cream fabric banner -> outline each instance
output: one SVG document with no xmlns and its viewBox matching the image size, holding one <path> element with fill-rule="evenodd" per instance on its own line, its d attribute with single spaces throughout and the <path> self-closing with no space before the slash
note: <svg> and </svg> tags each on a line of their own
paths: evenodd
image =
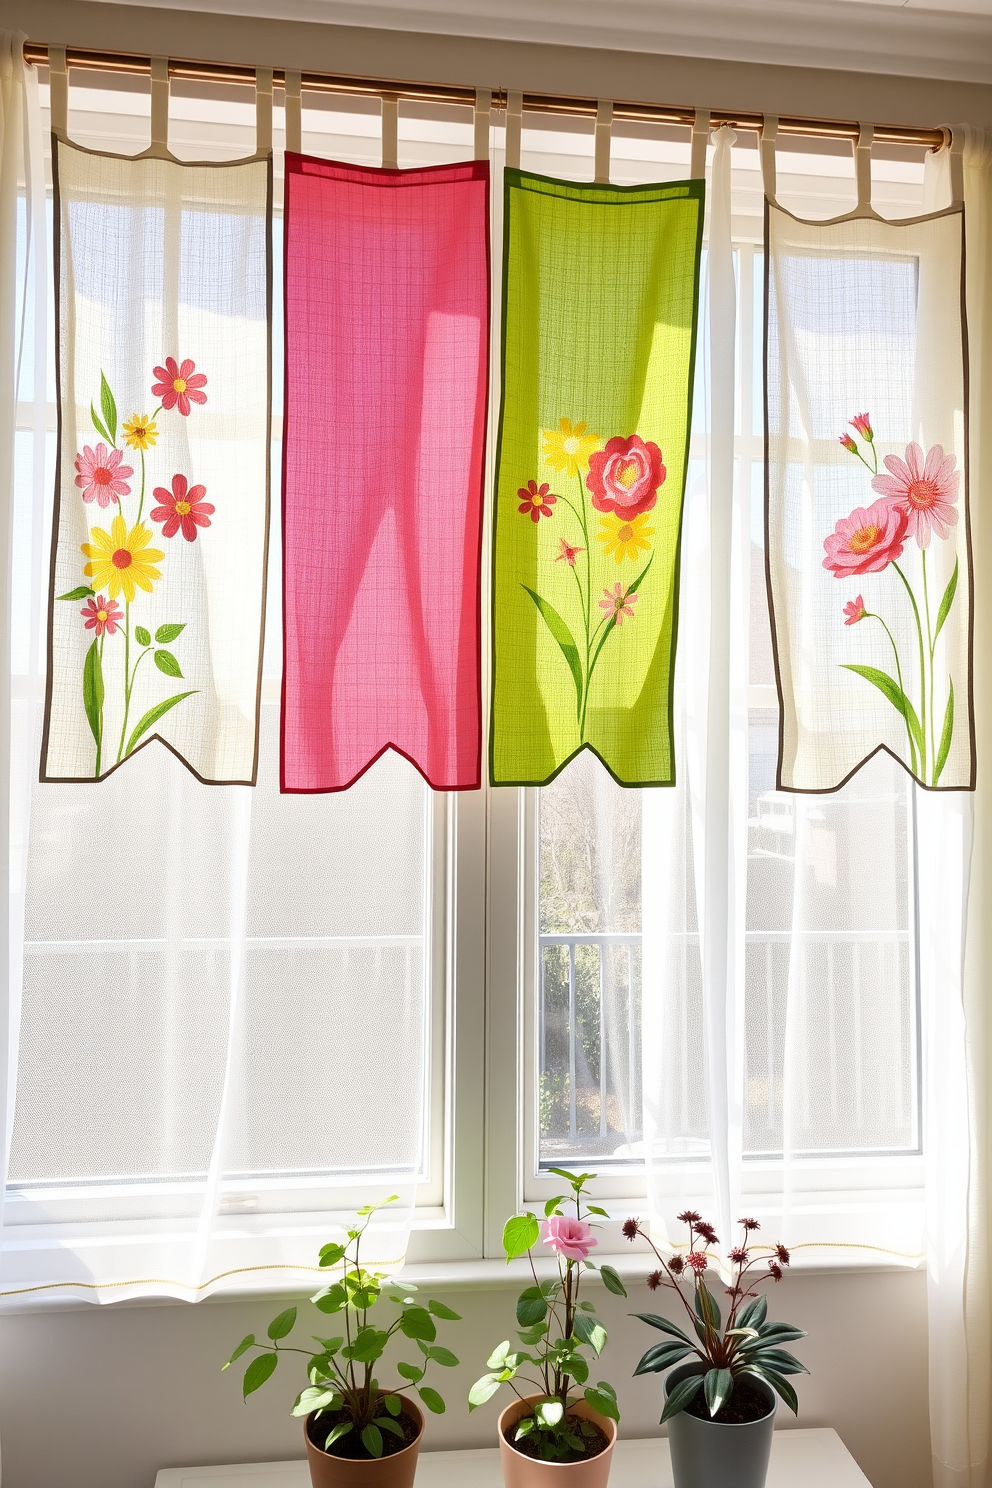
<svg viewBox="0 0 992 1488">
<path fill-rule="evenodd" d="M 60 424 L 42 781 L 101 779 L 157 738 L 205 783 L 255 783 L 269 483 L 270 159 L 260 158 L 231 165 L 185 165 L 168 158 L 122 158 L 91 153 L 57 139 L 54 146 L 60 398 Z"/>
<path fill-rule="evenodd" d="M 779 789 L 816 792 L 835 791 L 874 753 L 885 749 L 930 789 L 971 789 L 974 785 L 971 641 L 972 585 L 967 493 L 966 332 L 962 307 L 963 215 L 961 208 L 906 222 L 883 222 L 867 208 L 834 223 L 802 223 L 770 201 L 766 210 L 766 556 L 780 702 Z"/>
</svg>

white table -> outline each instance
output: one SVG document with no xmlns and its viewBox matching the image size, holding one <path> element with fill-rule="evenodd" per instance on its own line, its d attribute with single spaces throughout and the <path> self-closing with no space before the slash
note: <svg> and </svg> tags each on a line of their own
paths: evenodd
<svg viewBox="0 0 992 1488">
<path fill-rule="evenodd" d="M 767 1488 L 870 1488 L 870 1484 L 834 1430 L 821 1428 L 775 1431 Z M 305 1460 L 279 1463 L 161 1469 L 157 1475 L 155 1488 L 309 1488 L 309 1471 Z M 424 1453 L 420 1455 L 416 1488 L 502 1488 L 498 1449 L 477 1450 Z M 667 1438 L 620 1441 L 615 1449 L 609 1488 L 673 1488 Z"/>
</svg>

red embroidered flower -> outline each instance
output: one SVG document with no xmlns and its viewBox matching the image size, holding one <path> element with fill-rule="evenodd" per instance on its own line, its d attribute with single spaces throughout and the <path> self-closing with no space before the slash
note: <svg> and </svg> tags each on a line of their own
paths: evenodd
<svg viewBox="0 0 992 1488">
<path fill-rule="evenodd" d="M 635 434 L 628 438 L 614 437 L 607 442 L 605 449 L 591 454 L 586 482 L 595 508 L 605 513 L 615 512 L 628 519 L 656 505 L 658 487 L 665 481 L 667 474 L 659 447 Z"/>
<path fill-rule="evenodd" d="M 862 620 L 867 614 L 862 595 L 858 595 L 856 599 L 848 602 L 844 605 L 845 625 L 850 626 Z"/>
<path fill-rule="evenodd" d="M 559 552 L 556 556 L 555 561 L 564 561 L 570 566 L 574 568 L 578 554 L 585 550 L 580 547 L 571 545 L 562 537 L 559 543 Z"/>
<path fill-rule="evenodd" d="M 840 577 L 880 571 L 901 556 L 906 539 L 909 519 L 903 507 L 881 499 L 867 509 L 859 508 L 837 522 L 835 531 L 824 540 L 825 559 L 822 566 Z"/>
<path fill-rule="evenodd" d="M 133 474 L 133 467 L 122 465 L 123 453 L 115 449 L 110 449 L 102 441 L 94 449 L 86 445 L 75 460 L 76 475 L 75 484 L 81 488 L 84 502 L 96 500 L 101 508 L 105 508 L 131 492 L 127 481 Z"/>
<path fill-rule="evenodd" d="M 105 631 L 112 636 L 116 633 L 123 614 L 117 602 L 102 595 L 98 595 L 87 600 L 80 613 L 84 619 L 86 629 L 95 630 L 96 637 L 102 637 Z"/>
<path fill-rule="evenodd" d="M 869 413 L 856 414 L 849 422 L 850 424 L 862 438 L 869 442 L 873 441 L 873 431 L 870 422 Z"/>
<path fill-rule="evenodd" d="M 167 538 L 174 537 L 181 527 L 183 536 L 189 542 L 196 540 L 198 527 L 210 527 L 210 517 L 215 511 L 215 506 L 200 500 L 206 489 L 203 485 L 188 486 L 186 476 L 177 473 L 172 479 L 172 492 L 158 486 L 154 490 L 154 496 L 162 503 L 150 511 L 151 520 L 163 523 L 162 535 Z"/>
<path fill-rule="evenodd" d="M 838 436 L 838 440 L 847 451 L 858 454 L 858 447 L 856 441 L 846 431 Z"/>
<path fill-rule="evenodd" d="M 521 503 L 518 508 L 519 513 L 529 513 L 533 522 L 537 523 L 543 515 L 550 518 L 553 514 L 551 509 L 558 499 L 550 490 L 548 483 L 542 483 L 539 487 L 536 481 L 531 479 L 525 488 L 519 488 L 517 493 Z"/>
<path fill-rule="evenodd" d="M 178 405 L 181 416 L 189 416 L 192 403 L 205 404 L 207 397 L 201 390 L 207 383 L 206 375 L 194 371 L 196 363 L 186 358 L 180 365 L 173 357 L 166 357 L 165 366 L 156 366 L 152 371 L 157 380 L 152 387 L 152 395 L 160 398 L 162 409 L 169 410 Z"/>
<path fill-rule="evenodd" d="M 905 461 L 894 455 L 885 456 L 884 463 L 891 474 L 875 476 L 872 482 L 873 490 L 902 509 L 908 518 L 907 537 L 915 536 L 920 548 L 928 547 L 933 533 L 942 540 L 948 536 L 948 528 L 958 522 L 958 513 L 955 506 L 961 474 L 955 471 L 956 458 L 953 454 L 945 456 L 942 445 L 934 445 L 925 456 L 920 445 L 911 442 L 906 448 Z"/>
</svg>

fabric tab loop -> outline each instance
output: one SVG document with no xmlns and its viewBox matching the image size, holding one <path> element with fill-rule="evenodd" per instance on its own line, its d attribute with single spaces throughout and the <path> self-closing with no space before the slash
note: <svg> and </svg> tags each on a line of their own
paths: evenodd
<svg viewBox="0 0 992 1488">
<path fill-rule="evenodd" d="M 776 142 L 779 124 L 778 116 L 764 115 L 760 141 L 760 151 L 762 176 L 765 195 L 770 202 L 776 201 Z"/>
<path fill-rule="evenodd" d="M 52 132 L 61 138 L 67 138 L 68 79 L 67 72 L 66 50 L 65 46 L 50 45 L 48 49 L 48 61 L 50 77 L 50 107 Z"/>
<path fill-rule="evenodd" d="M 474 115 L 474 155 L 477 160 L 489 160 L 491 106 L 492 104 L 492 90 L 477 88 Z"/>
<path fill-rule="evenodd" d="M 608 184 L 610 179 L 610 160 L 613 108 L 612 101 L 598 100 L 595 130 L 595 170 L 594 179 L 596 183 Z"/>
<path fill-rule="evenodd" d="M 169 63 L 167 57 L 152 57 L 151 62 L 151 149 L 153 153 L 168 152 L 169 78 Z"/>
<path fill-rule="evenodd" d="M 706 164 L 706 154 L 710 129 L 710 111 L 706 109 L 696 109 L 692 128 L 691 139 L 690 169 L 689 174 L 691 179 L 700 179 L 705 176 Z"/>
<path fill-rule="evenodd" d="M 272 124 L 273 68 L 256 68 L 256 155 L 263 156 L 268 155 L 272 149 L 273 128 Z"/>
<path fill-rule="evenodd" d="M 519 168 L 520 164 L 522 117 L 522 93 L 518 91 L 508 91 L 506 97 L 505 148 L 505 166 L 511 168 Z"/>
<path fill-rule="evenodd" d="M 874 132 L 874 125 L 861 123 L 859 127 L 859 137 L 855 147 L 856 178 L 859 208 L 871 207 L 872 195 L 871 164 L 871 150 Z"/>
<path fill-rule="evenodd" d="M 285 101 L 285 147 L 288 152 L 302 154 L 302 93 L 300 72 L 287 70 L 284 75 Z"/>
<path fill-rule="evenodd" d="M 394 95 L 383 95 L 381 107 L 382 167 L 393 169 L 398 168 L 398 98 Z"/>
</svg>

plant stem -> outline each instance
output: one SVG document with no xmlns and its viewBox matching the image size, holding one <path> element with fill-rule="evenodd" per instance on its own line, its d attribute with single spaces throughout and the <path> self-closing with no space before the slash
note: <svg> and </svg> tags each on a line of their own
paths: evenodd
<svg viewBox="0 0 992 1488">
<path fill-rule="evenodd" d="M 925 647 L 922 623 L 916 598 L 912 588 L 905 574 L 897 562 L 893 562 L 893 567 L 902 581 L 909 596 L 914 615 L 918 635 L 921 690 L 921 703 L 920 718 L 922 737 L 920 772 L 922 779 L 926 784 L 927 760 L 927 677 L 925 657 Z"/>
<path fill-rule="evenodd" d="M 591 644 L 590 634 L 591 616 L 591 553 L 589 547 L 588 521 L 585 506 L 585 492 L 581 474 L 577 469 L 576 474 L 580 489 L 580 501 L 579 514 L 585 545 L 586 597 L 585 612 L 585 660 L 584 683 L 580 722 L 580 743 L 585 741 L 585 723 L 588 701 L 590 677 L 589 663 Z"/>
<path fill-rule="evenodd" d="M 143 447 L 139 449 L 141 465 L 141 488 L 138 512 L 136 521 L 140 522 L 142 514 L 145 495 L 146 474 L 145 465 L 145 455 Z"/>
<path fill-rule="evenodd" d="M 932 632 L 928 590 L 927 565 L 927 551 L 924 547 L 921 552 L 924 604 L 927 632 L 929 659 L 930 725 L 930 737 L 931 769 L 936 767 L 935 720 L 934 656 L 935 643 Z"/>
<path fill-rule="evenodd" d="M 126 736 L 130 696 L 129 678 L 130 674 L 130 627 L 129 620 L 130 602 L 125 599 L 125 624 L 123 628 L 125 635 L 124 670 L 124 687 L 125 705 L 120 740 L 117 758 L 117 764 L 122 760 Z"/>
<path fill-rule="evenodd" d="M 890 628 L 881 616 L 874 612 L 865 612 L 865 618 L 874 618 L 881 624 L 889 639 L 892 647 L 900 690 L 905 693 L 898 650 Z M 909 721 L 905 718 L 913 772 L 918 773 L 918 755 L 915 741 Z"/>
</svg>

